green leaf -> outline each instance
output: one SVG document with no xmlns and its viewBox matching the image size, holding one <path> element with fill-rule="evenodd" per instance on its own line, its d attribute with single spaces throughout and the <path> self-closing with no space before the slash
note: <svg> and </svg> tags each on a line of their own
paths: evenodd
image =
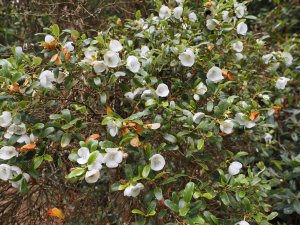
<svg viewBox="0 0 300 225">
<path fill-rule="evenodd" d="M 222 192 L 224 193 L 221 193 L 220 197 L 224 205 L 228 206 L 229 204 L 230 206 L 230 201 L 228 196 L 226 192 Z"/>
<path fill-rule="evenodd" d="M 184 201 L 187 203 L 189 203 L 191 200 L 194 192 L 195 184 L 192 182 L 188 182 L 190 183 L 187 183 L 183 193 Z"/>
<path fill-rule="evenodd" d="M 267 217 L 268 220 L 272 220 L 278 216 L 278 213 L 277 212 L 274 212 L 270 213 Z M 299 214 L 300 216 L 300 213 L 298 213 Z M 300 203 L 300 202 L 299 201 L 299 203 Z"/>
<path fill-rule="evenodd" d="M 143 178 L 147 178 L 150 172 L 151 168 L 149 164 L 147 165 L 145 165 L 143 169 L 142 174 Z"/>
<path fill-rule="evenodd" d="M 197 145 L 197 148 L 199 151 L 202 150 L 202 149 L 204 145 L 204 140 L 202 139 L 200 139 Z"/>
<path fill-rule="evenodd" d="M 155 210 L 151 210 L 147 215 L 148 216 L 153 216 L 157 213 L 156 212 Z"/>
<path fill-rule="evenodd" d="M 251 208 L 251 205 L 250 200 L 246 197 L 243 199 L 243 203 L 247 211 L 248 209 L 248 212 Z"/>
<path fill-rule="evenodd" d="M 177 139 L 174 135 L 170 134 L 165 134 L 164 137 L 164 139 L 172 143 L 176 143 L 177 141 Z"/>
<path fill-rule="evenodd" d="M 153 192 L 157 200 L 159 200 L 163 199 L 162 191 L 161 188 L 156 187 Z"/>
<path fill-rule="evenodd" d="M 65 147 L 69 145 L 71 140 L 72 135 L 69 133 L 64 133 L 61 139 L 61 147 Z"/>
<path fill-rule="evenodd" d="M 34 169 L 36 169 L 40 166 L 44 159 L 44 157 L 43 156 L 39 156 L 33 159 L 33 165 Z"/>
<path fill-rule="evenodd" d="M 38 57 L 33 57 L 32 61 L 33 61 L 34 66 L 39 66 L 42 62 L 42 58 Z"/>
<path fill-rule="evenodd" d="M 145 216 L 145 213 L 138 209 L 133 209 L 131 212 L 134 214 L 138 214 L 144 216 Z"/>
<path fill-rule="evenodd" d="M 21 182 L 20 188 L 20 192 L 23 193 L 27 192 L 27 182 L 25 178 L 23 178 Z"/>
<path fill-rule="evenodd" d="M 51 155 L 46 154 L 43 156 L 44 160 L 51 162 L 49 161 L 53 161 L 53 159 Z"/>
<path fill-rule="evenodd" d="M 213 198 L 213 195 L 209 193 L 204 193 L 202 196 L 207 199 L 210 200 Z"/>
<path fill-rule="evenodd" d="M 88 165 L 90 165 L 94 163 L 99 154 L 99 152 L 97 151 L 95 151 L 91 153 L 88 160 Z"/>
<path fill-rule="evenodd" d="M 69 109 L 64 109 L 61 111 L 63 119 L 67 121 L 68 122 L 70 122 L 72 118 L 71 113 Z"/>
<path fill-rule="evenodd" d="M 180 208 L 179 211 L 179 215 L 182 216 L 186 216 L 189 211 L 189 207 L 182 207 L 184 208 Z"/>
<path fill-rule="evenodd" d="M 53 24 L 55 25 L 50 26 L 50 29 L 53 35 L 57 37 L 59 36 L 60 32 L 59 26 L 57 24 Z"/>
<path fill-rule="evenodd" d="M 167 207 L 173 211 L 178 212 L 179 210 L 178 206 L 173 202 L 170 200 L 168 199 L 164 201 L 164 203 Z"/>
<path fill-rule="evenodd" d="M 293 207 L 294 209 L 297 213 L 298 214 L 300 215 L 300 201 L 299 200 L 295 200 L 293 203 Z"/>
<path fill-rule="evenodd" d="M 85 168 L 78 167 L 74 169 L 65 177 L 68 179 L 70 179 L 74 177 L 78 177 L 84 174 L 85 172 Z"/>
</svg>

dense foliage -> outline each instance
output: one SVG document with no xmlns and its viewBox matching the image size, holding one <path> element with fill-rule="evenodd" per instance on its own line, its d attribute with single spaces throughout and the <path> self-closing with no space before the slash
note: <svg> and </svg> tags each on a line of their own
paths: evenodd
<svg viewBox="0 0 300 225">
<path fill-rule="evenodd" d="M 208 1 L 198 2 L 178 0 L 167 3 L 157 0 L 149 3 L 155 8 L 152 13 L 136 11 L 134 18 L 123 21 L 118 18 L 111 19 L 106 29 L 89 32 L 80 27 L 76 29 L 54 24 L 33 35 L 39 46 L 27 50 L 17 44 L 10 48 L 10 54 L 5 47 L 0 62 L 1 93 L 0 98 L 0 179 L 4 181 L 1 196 L 1 222 L 8 225 L 21 220 L 27 224 L 51 220 L 56 217 L 68 224 L 238 224 L 242 225 L 285 223 L 297 225 L 297 216 L 300 212 L 299 178 L 300 174 L 299 126 L 299 40 L 297 35 L 293 34 L 297 20 L 285 27 L 285 37 L 278 35 L 278 29 L 282 34 L 283 15 L 288 9 L 274 1 L 272 9 L 262 7 L 258 14 L 252 13 L 256 7 L 248 1 Z M 12 213 L 17 205 L 19 210 L 16 218 Z"/>
</svg>

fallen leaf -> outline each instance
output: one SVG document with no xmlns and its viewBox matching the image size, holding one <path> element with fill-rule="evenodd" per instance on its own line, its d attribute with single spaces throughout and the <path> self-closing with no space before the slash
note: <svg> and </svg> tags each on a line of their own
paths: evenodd
<svg viewBox="0 0 300 225">
<path fill-rule="evenodd" d="M 108 115 L 112 113 L 113 111 L 111 107 L 110 106 L 106 106 L 106 114 Z"/>
<path fill-rule="evenodd" d="M 14 83 L 16 84 L 9 85 L 9 91 L 12 92 L 20 92 L 20 88 L 18 83 Z"/>
<path fill-rule="evenodd" d="M 131 146 L 136 147 L 142 146 L 141 145 L 141 141 L 140 143 L 138 136 L 135 137 L 130 140 L 130 142 Z"/>
<path fill-rule="evenodd" d="M 277 114 L 281 111 L 281 107 L 279 106 L 274 106 L 273 108 L 275 112 L 275 114 Z"/>
<path fill-rule="evenodd" d="M 71 56 L 71 54 L 66 48 L 62 48 L 62 51 L 64 55 L 66 61 L 69 61 Z"/>
<path fill-rule="evenodd" d="M 61 210 L 57 208 L 50 208 L 48 211 L 48 215 L 51 217 L 56 217 L 62 220 L 64 219 L 64 216 Z"/>
<path fill-rule="evenodd" d="M 23 146 L 20 148 L 19 152 L 26 152 L 32 150 L 34 150 L 36 147 L 36 143 L 29 143 L 31 144 L 27 144 Z"/>
<path fill-rule="evenodd" d="M 86 142 L 88 142 L 90 140 L 94 140 L 99 138 L 101 136 L 98 134 L 94 134 L 90 135 L 90 136 L 86 138 Z"/>
<path fill-rule="evenodd" d="M 252 119 L 252 121 L 256 119 L 257 119 L 257 117 L 261 114 L 257 111 L 253 111 L 255 112 L 251 112 L 249 117 L 251 121 Z"/>
<path fill-rule="evenodd" d="M 42 41 L 41 46 L 48 50 L 51 50 L 55 48 L 57 42 L 55 41 L 57 40 L 54 40 L 48 43 L 49 42 L 43 42 Z"/>
</svg>

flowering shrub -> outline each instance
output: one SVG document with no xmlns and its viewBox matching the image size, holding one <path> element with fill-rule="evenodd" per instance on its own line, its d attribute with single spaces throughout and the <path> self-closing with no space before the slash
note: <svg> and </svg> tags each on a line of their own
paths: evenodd
<svg viewBox="0 0 300 225">
<path fill-rule="evenodd" d="M 47 161 L 62 165 L 65 159 L 73 163 L 64 176 L 69 182 L 108 187 L 109 193 L 119 192 L 135 204 L 130 210 L 137 224 L 232 224 L 247 225 L 251 223 L 267 224 L 278 215 L 268 202 L 268 194 L 275 182 L 263 162 L 256 155 L 258 150 L 253 140 L 263 146 L 271 145 L 276 127 L 274 122 L 284 104 L 281 97 L 288 93 L 296 77 L 293 68 L 292 44 L 280 49 L 268 49 L 265 35 L 252 32 L 246 23 L 256 17 L 247 14 L 247 2 L 225 1 L 208 1 L 198 8 L 189 7 L 189 1 L 176 0 L 176 7 L 168 6 L 157 0 L 157 12 L 144 19 L 137 10 L 135 20 L 128 20 L 124 25 L 119 20 L 107 30 L 99 32 L 96 37 L 89 37 L 74 30 L 62 30 L 55 24 L 45 30 L 41 37 L 41 53 L 24 53 L 21 47 L 13 47 L 13 57 L 0 60 L 1 96 L 1 117 L 0 179 L 10 183 L 24 193 L 35 182 L 30 182 L 30 178 L 39 180 L 38 172 Z"/>
</svg>

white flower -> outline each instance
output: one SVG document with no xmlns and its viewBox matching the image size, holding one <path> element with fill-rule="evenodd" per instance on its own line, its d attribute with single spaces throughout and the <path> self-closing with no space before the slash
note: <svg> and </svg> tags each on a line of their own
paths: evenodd
<svg viewBox="0 0 300 225">
<path fill-rule="evenodd" d="M 229 15 L 229 11 L 222 11 L 222 18 L 224 22 L 230 22 L 231 17 L 230 19 Z"/>
<path fill-rule="evenodd" d="M 94 71 L 99 75 L 100 74 L 106 70 L 107 70 L 107 65 L 103 62 L 105 61 L 95 61 L 93 64 Z"/>
<path fill-rule="evenodd" d="M 137 197 L 139 195 L 140 191 L 144 189 L 144 185 L 142 183 L 138 183 L 135 185 L 131 185 L 127 187 L 124 191 L 124 196 L 133 197 Z"/>
<path fill-rule="evenodd" d="M 219 26 L 219 21 L 215 19 L 209 19 L 206 21 L 206 25 L 207 29 L 211 30 L 211 31 L 215 29 L 218 24 Z"/>
<path fill-rule="evenodd" d="M 171 11 L 167 6 L 163 5 L 162 6 L 159 11 L 159 17 L 162 19 L 168 19 L 171 15 Z"/>
<path fill-rule="evenodd" d="M 245 114 L 241 113 L 237 113 L 235 116 L 235 120 L 242 126 L 245 126 L 247 128 L 251 128 L 255 126 L 256 125 L 255 122 L 254 122 L 247 120 L 247 118 Z"/>
<path fill-rule="evenodd" d="M 177 0 L 175 1 L 179 4 L 183 4 L 184 2 L 184 0 Z"/>
<path fill-rule="evenodd" d="M 81 147 L 78 151 L 77 153 L 79 157 L 77 160 L 78 163 L 81 164 L 86 164 L 88 161 L 90 154 L 89 149 L 85 147 Z"/>
<path fill-rule="evenodd" d="M 220 124 L 220 127 L 221 131 L 225 133 L 225 134 L 229 134 L 233 132 L 233 128 L 234 124 L 232 121 L 233 120 L 228 119 L 224 121 Z"/>
<path fill-rule="evenodd" d="M 182 65 L 188 67 L 192 67 L 195 61 L 195 56 L 193 51 L 191 50 L 193 49 L 187 49 L 187 50 L 179 55 L 179 60 L 180 60 Z"/>
<path fill-rule="evenodd" d="M 111 40 L 109 46 L 110 50 L 115 51 L 113 52 L 118 52 L 122 50 L 123 48 L 123 47 L 119 41 L 115 40 Z"/>
<path fill-rule="evenodd" d="M 103 161 L 103 157 L 104 158 L 102 154 L 100 152 L 94 162 L 90 165 L 88 165 L 88 170 L 101 170 Z"/>
<path fill-rule="evenodd" d="M 159 84 L 156 90 L 156 94 L 160 97 L 167 97 L 169 93 L 169 90 L 167 85 L 163 83 Z"/>
<path fill-rule="evenodd" d="M 11 123 L 12 119 L 11 114 L 11 112 L 7 111 L 3 111 L 0 117 L 0 126 L 3 127 L 8 127 Z"/>
<path fill-rule="evenodd" d="M 236 53 L 235 55 L 235 59 L 238 61 L 239 61 L 244 58 L 244 55 L 240 53 Z"/>
<path fill-rule="evenodd" d="M 31 143 L 30 137 L 26 134 L 22 135 L 17 141 L 19 143 L 24 143 L 28 144 Z"/>
<path fill-rule="evenodd" d="M 159 123 L 155 123 L 151 124 L 148 124 L 144 125 L 144 127 L 150 129 L 155 130 L 160 128 L 161 126 L 161 124 Z"/>
<path fill-rule="evenodd" d="M 288 66 L 292 65 L 293 59 L 292 55 L 288 52 L 282 52 L 281 55 L 283 58 L 286 65 L 287 66 Z"/>
<path fill-rule="evenodd" d="M 162 170 L 165 165 L 165 160 L 163 156 L 159 154 L 157 154 L 153 155 L 150 159 L 151 163 L 151 169 L 155 171 L 158 171 Z"/>
<path fill-rule="evenodd" d="M 279 77 L 277 81 L 276 82 L 275 87 L 278 89 L 284 89 L 287 83 L 290 79 L 285 77 Z"/>
<path fill-rule="evenodd" d="M 91 63 L 95 61 L 96 61 L 98 52 L 97 49 L 97 48 L 91 46 L 87 48 L 84 53 L 85 57 L 83 61 L 83 62 L 91 64 L 89 63 Z"/>
<path fill-rule="evenodd" d="M 15 134 L 18 135 L 22 135 L 26 133 L 26 125 L 23 123 L 19 124 L 15 124 L 9 125 L 11 126 L 7 129 L 7 133 L 11 134 L 11 135 Z"/>
<path fill-rule="evenodd" d="M 237 41 L 237 42 L 231 44 L 232 49 L 237 52 L 242 52 L 243 48 L 243 43 L 241 41 Z"/>
<path fill-rule="evenodd" d="M 207 86 L 202 83 L 204 82 L 200 82 L 196 87 L 196 94 L 200 95 L 204 95 L 207 91 Z"/>
<path fill-rule="evenodd" d="M 266 143 L 269 144 L 271 143 L 273 137 L 272 136 L 270 133 L 265 133 L 264 138 Z"/>
<path fill-rule="evenodd" d="M 180 20 L 183 12 L 183 7 L 181 6 L 179 6 L 175 8 L 173 12 L 175 18 L 179 20 Z"/>
<path fill-rule="evenodd" d="M 134 73 L 137 73 L 140 69 L 140 65 L 141 67 L 139 60 L 138 62 L 138 58 L 134 56 L 129 56 L 127 59 L 127 65 L 126 65 L 129 70 Z"/>
<path fill-rule="evenodd" d="M 53 82 L 56 80 L 54 76 L 54 73 L 52 71 L 46 70 L 42 72 L 39 77 L 40 83 L 42 87 L 46 88 L 53 89 L 54 87 L 52 83 Z"/>
<path fill-rule="evenodd" d="M 10 179 L 11 179 L 12 175 L 11 170 L 11 166 L 7 164 L 1 164 L 0 167 L 0 179 L 6 181 Z"/>
<path fill-rule="evenodd" d="M 197 15 L 193 12 L 191 12 L 191 14 L 190 12 L 188 16 L 189 20 L 189 21 L 193 22 L 193 23 L 197 21 Z"/>
<path fill-rule="evenodd" d="M 242 164 L 239 162 L 236 161 L 232 162 L 228 168 L 228 170 L 229 174 L 233 176 L 238 174 L 239 173 L 241 168 L 242 168 Z"/>
<path fill-rule="evenodd" d="M 273 54 L 271 53 L 269 54 L 267 54 L 262 56 L 262 60 L 263 60 L 265 64 L 268 64 L 271 59 L 273 58 Z"/>
<path fill-rule="evenodd" d="M 241 3 L 242 4 L 236 4 L 235 9 L 235 13 L 237 17 L 238 18 L 242 18 L 244 16 L 246 7 L 245 6 L 245 5 Z"/>
<path fill-rule="evenodd" d="M 9 181 L 12 185 L 12 187 L 16 188 L 20 188 L 21 184 L 24 178 L 27 182 L 28 182 L 30 178 L 29 174 L 25 173 L 22 173 L 21 169 L 19 167 L 15 166 L 11 166 L 11 174 L 12 172 L 11 179 L 12 179 L 16 177 L 21 174 L 22 174 L 22 177 L 17 181 Z"/>
<path fill-rule="evenodd" d="M 119 130 L 116 122 L 114 121 L 109 121 L 107 125 L 108 130 L 111 136 L 114 137 L 118 134 L 118 130 Z"/>
<path fill-rule="evenodd" d="M 149 54 L 148 55 L 149 51 L 149 47 L 145 45 L 143 47 L 142 45 L 140 52 L 140 56 L 143 58 L 147 58 L 147 57 Z"/>
<path fill-rule="evenodd" d="M 122 162 L 123 157 L 123 153 L 120 151 L 118 151 L 118 148 L 107 148 L 104 150 L 108 153 L 104 156 L 103 160 L 103 164 L 104 162 L 108 168 L 114 168 L 118 167 L 118 164 Z"/>
<path fill-rule="evenodd" d="M 113 51 L 107 51 L 104 55 L 104 61 L 107 66 L 113 68 L 117 67 L 121 60 L 120 59 L 119 54 Z"/>
<path fill-rule="evenodd" d="M 71 52 L 74 51 L 74 43 L 72 42 L 66 42 L 64 46 L 62 47 L 68 50 L 67 51 Z"/>
<path fill-rule="evenodd" d="M 96 169 L 92 169 L 94 170 L 88 171 L 86 172 L 85 177 L 85 181 L 88 183 L 93 183 L 97 182 L 100 176 L 100 171 Z"/>
<path fill-rule="evenodd" d="M 50 35 L 46 35 L 45 38 L 45 40 L 44 41 L 48 43 L 49 43 L 55 40 L 55 38 L 54 37 Z"/>
<path fill-rule="evenodd" d="M 67 71 L 59 71 L 58 76 L 56 80 L 56 82 L 60 84 L 61 83 L 63 83 L 65 79 L 69 74 L 69 72 Z"/>
<path fill-rule="evenodd" d="M 22 49 L 22 47 L 18 46 L 15 48 L 15 53 L 19 55 L 25 54 L 24 53 Z"/>
<path fill-rule="evenodd" d="M 142 99 L 146 99 L 146 100 L 150 98 L 153 98 L 154 97 L 156 93 L 153 92 L 155 91 L 149 90 L 144 90 L 141 96 Z"/>
<path fill-rule="evenodd" d="M 247 222 L 245 221 L 241 221 L 235 224 L 236 225 L 251 225 Z"/>
<path fill-rule="evenodd" d="M 193 97 L 195 101 L 199 101 L 200 100 L 200 96 L 198 94 L 194 94 Z"/>
<path fill-rule="evenodd" d="M 238 24 L 237 27 L 237 33 L 241 35 L 245 35 L 247 32 L 248 28 L 247 24 L 246 24 L 243 22 L 242 22 Z"/>
<path fill-rule="evenodd" d="M 16 151 L 15 147 L 11 146 L 5 146 L 1 148 L 0 151 L 0 159 L 7 160 L 8 160 L 16 156 L 18 156 L 18 152 Z"/>
<path fill-rule="evenodd" d="M 204 113 L 200 112 L 196 113 L 193 117 L 193 121 L 197 124 L 199 124 L 201 120 L 205 115 Z"/>
<path fill-rule="evenodd" d="M 213 82 L 216 83 L 217 83 L 224 79 L 224 77 L 222 75 L 222 71 L 219 67 L 213 66 L 207 73 L 207 78 L 208 80 Z"/>
</svg>

